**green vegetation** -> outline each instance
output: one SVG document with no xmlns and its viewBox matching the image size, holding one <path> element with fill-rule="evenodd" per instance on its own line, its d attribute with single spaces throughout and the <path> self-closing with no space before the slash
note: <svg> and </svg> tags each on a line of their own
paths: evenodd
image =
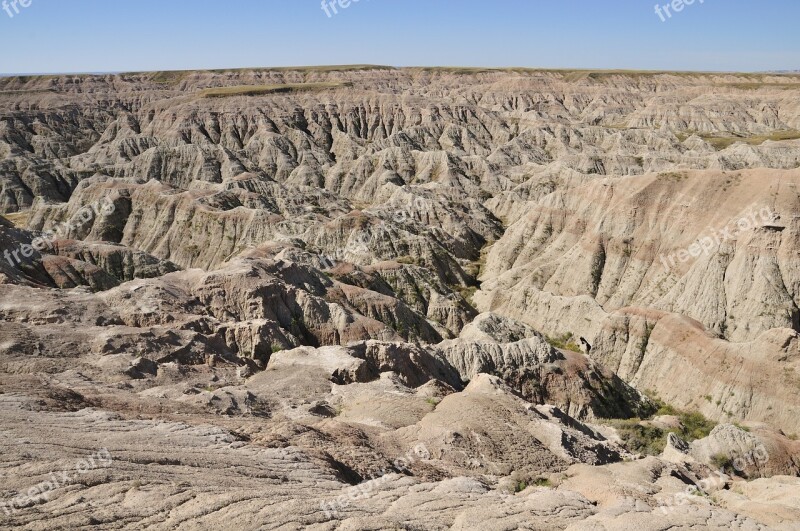
<svg viewBox="0 0 800 531">
<path fill-rule="evenodd" d="M 740 471 L 738 471 L 734 465 L 734 459 L 727 455 L 719 452 L 711 457 L 711 464 L 714 469 L 722 471 L 722 472 L 732 476 L 736 475 L 740 475 Z"/>
<path fill-rule="evenodd" d="M 327 90 L 349 86 L 353 85 L 349 83 L 296 83 L 294 84 L 283 84 L 252 86 L 242 86 L 220 87 L 206 89 L 199 92 L 200 97 L 207 98 L 214 98 L 240 96 L 253 96 L 273 94 Z"/>
<path fill-rule="evenodd" d="M 29 218 L 30 218 L 31 210 L 28 210 L 20 212 L 4 214 L 2 215 L 17 228 L 26 228 Z"/>
<path fill-rule="evenodd" d="M 708 419 L 699 412 L 681 412 L 677 415 L 683 427 L 684 428 L 677 432 L 681 437 L 689 441 L 689 442 L 707 437 L 716 426 L 716 423 Z"/>
<path fill-rule="evenodd" d="M 150 81 L 160 84 L 169 85 L 176 85 L 188 77 L 193 72 L 187 71 L 159 71 L 157 72 L 153 72 Z"/>
<path fill-rule="evenodd" d="M 622 76 L 635 79 L 663 75 L 693 78 L 717 78 L 732 73 L 716 72 L 652 70 L 636 70 L 614 69 L 605 70 L 511 67 L 462 67 L 442 66 L 440 67 L 408 67 L 409 70 L 424 72 L 456 74 L 508 73 L 525 74 L 536 74 L 547 73 L 561 75 L 566 81 L 599 80 Z M 777 76 L 773 74 L 735 73 L 737 77 L 749 80 L 743 83 L 720 83 L 719 86 L 730 86 L 735 87 L 739 85 L 745 86 L 754 85 L 792 87 L 791 81 L 798 80 L 798 76 L 794 74 L 783 74 L 779 76 L 787 82 L 774 83 L 770 81 Z"/>
<path fill-rule="evenodd" d="M 409 255 L 405 255 L 397 258 L 395 260 L 397 263 L 407 265 L 417 265 L 416 261 L 413 257 Z"/>
<path fill-rule="evenodd" d="M 459 286 L 455 288 L 462 297 L 470 306 L 475 307 L 475 304 L 473 298 L 475 294 L 479 288 L 475 286 L 463 287 Z"/>
<path fill-rule="evenodd" d="M 749 145 L 760 145 L 767 141 L 782 141 L 800 139 L 800 131 L 780 131 L 765 135 L 758 135 L 746 137 L 734 136 L 703 136 L 702 138 L 718 150 L 723 150 L 738 142 L 743 142 Z"/>
<path fill-rule="evenodd" d="M 655 327 L 655 324 L 646 324 L 645 334 L 639 346 L 639 349 L 641 356 L 644 356 L 650 341 L 650 338 Z"/>
<path fill-rule="evenodd" d="M 680 411 L 665 403 L 654 396 L 650 396 L 659 409 L 653 416 L 663 416 L 668 415 L 677 417 L 680 423 L 680 428 L 667 429 L 651 425 L 637 418 L 631 419 L 613 419 L 605 420 L 604 423 L 616 428 L 625 446 L 629 451 L 646 455 L 658 455 L 665 449 L 668 433 L 674 433 L 689 442 L 707 437 L 717 424 L 697 412 Z"/>
<path fill-rule="evenodd" d="M 470 262 L 464 269 L 466 273 L 474 278 L 479 278 L 486 264 L 486 254 L 482 252 L 480 258 L 476 261 Z"/>
<path fill-rule="evenodd" d="M 741 90 L 757 90 L 763 88 L 786 90 L 796 89 L 800 90 L 800 83 L 779 83 L 765 82 L 760 82 L 730 83 L 717 84 L 717 86 L 733 88 Z"/>
<path fill-rule="evenodd" d="M 395 67 L 382 65 L 357 64 L 355 65 L 328 65 L 308 66 L 286 67 L 245 68 L 231 69 L 221 69 L 209 70 L 209 72 L 218 73 L 255 72 L 289 72 L 312 73 L 344 72 L 355 71 L 384 70 L 395 70 Z"/>
<path fill-rule="evenodd" d="M 666 179 L 677 182 L 681 181 L 688 178 L 688 174 L 684 172 L 663 172 L 658 175 L 659 178 Z"/>
<path fill-rule="evenodd" d="M 533 478 L 529 477 L 524 477 L 524 479 L 520 479 L 520 475 L 515 473 L 512 476 L 515 493 L 519 493 L 532 486 L 547 488 L 553 488 L 553 484 L 550 479 L 541 476 Z"/>
<path fill-rule="evenodd" d="M 617 429 L 620 436 L 626 449 L 631 452 L 647 455 L 659 455 L 664 449 L 666 445 L 666 433 L 662 429 L 642 424 L 640 419 L 632 419 L 628 420 L 612 420 L 606 421 L 607 424 Z"/>
<path fill-rule="evenodd" d="M 118 75 L 122 76 L 149 75 L 152 81 L 163 83 L 173 83 L 181 80 L 191 74 L 207 72 L 219 74 L 242 73 L 286 72 L 309 73 L 321 73 L 378 70 L 396 70 L 392 66 L 359 64 L 357 65 L 331 65 L 284 67 L 254 67 L 227 69 L 195 70 L 156 71 L 146 72 L 125 72 Z M 18 80 L 28 81 L 40 77 L 45 78 L 54 76 L 17 76 Z M 91 76 L 91 74 L 79 74 L 74 77 L 84 77 Z"/>
<path fill-rule="evenodd" d="M 40 94 L 49 93 L 56 94 L 57 92 L 51 89 L 22 89 L 20 90 L 0 90 L 0 95 L 28 94 Z"/>
<path fill-rule="evenodd" d="M 694 134 L 707 142 L 718 151 L 724 150 L 738 142 L 742 142 L 746 144 L 755 146 L 760 145 L 767 141 L 784 141 L 800 139 L 800 131 L 794 130 L 787 130 L 783 131 L 776 131 L 770 134 L 745 136 L 736 134 L 713 134 L 697 133 L 689 131 L 676 134 L 681 143 Z"/>
<path fill-rule="evenodd" d="M 725 72 L 634 70 L 614 69 L 608 70 L 572 69 L 514 67 L 495 68 L 491 67 L 411 67 L 402 69 L 385 65 L 356 64 L 354 65 L 329 65 L 278 67 L 254 67 L 202 70 L 144 71 L 119 73 L 119 77 L 142 76 L 150 76 L 150 80 L 157 83 L 176 84 L 191 74 L 208 72 L 217 74 L 258 73 L 274 72 L 279 73 L 297 73 L 304 74 L 380 70 L 387 71 L 394 70 L 471 75 L 487 73 L 510 73 L 523 75 L 538 74 L 551 74 L 560 75 L 564 80 L 573 82 L 588 80 L 600 81 L 621 76 L 637 79 L 666 75 L 695 79 L 712 78 L 719 78 L 728 74 L 734 74 L 745 81 L 730 83 L 723 82 L 713 84 L 717 87 L 745 90 L 756 90 L 761 88 L 800 89 L 800 74 L 772 74 Z M 4 79 L 8 84 L 26 83 L 35 80 L 43 80 L 67 77 L 76 79 L 97 77 L 97 74 L 79 74 L 57 75 L 49 74 L 45 75 L 10 76 Z"/>
<path fill-rule="evenodd" d="M 601 283 L 606 261 L 605 251 L 601 249 L 600 253 L 595 256 L 593 260 L 591 273 L 592 279 L 592 293 L 594 297 L 598 294 L 600 285 Z"/>
<path fill-rule="evenodd" d="M 581 352 L 580 346 L 574 341 L 574 336 L 571 332 L 567 332 L 559 336 L 554 337 L 546 336 L 546 339 L 551 346 L 558 349 L 576 352 Z"/>
<path fill-rule="evenodd" d="M 411 70 L 428 73 L 444 73 L 460 75 L 473 75 L 487 73 L 510 71 L 508 69 L 473 67 L 448 67 L 444 66 L 442 67 L 412 67 Z"/>
</svg>

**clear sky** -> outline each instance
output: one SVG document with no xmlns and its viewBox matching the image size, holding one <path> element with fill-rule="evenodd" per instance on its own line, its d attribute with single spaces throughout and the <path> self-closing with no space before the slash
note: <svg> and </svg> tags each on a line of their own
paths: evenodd
<svg viewBox="0 0 800 531">
<path fill-rule="evenodd" d="M 17 0 L 31 5 L 9 9 L 13 16 L 0 9 L 0 73 L 92 72 L 370 63 L 398 66 L 430 65 L 449 66 L 503 66 L 754 71 L 783 69 L 800 70 L 800 0 L 701 0 L 664 20 L 655 12 L 655 4 L 665 5 L 672 0 L 362 0 L 327 16 L 319 0 Z"/>
</svg>

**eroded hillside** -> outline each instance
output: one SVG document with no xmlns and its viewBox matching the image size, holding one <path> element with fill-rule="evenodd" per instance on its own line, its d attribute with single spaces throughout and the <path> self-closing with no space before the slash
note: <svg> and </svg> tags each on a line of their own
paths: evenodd
<svg viewBox="0 0 800 531">
<path fill-rule="evenodd" d="M 790 529 L 799 519 L 800 429 L 800 76 L 776 75 L 393 68 L 357 67 L 0 78 L 0 387 L 4 493 L 0 521 L 21 527 L 100 525 L 109 528 L 284 525 L 288 528 L 473 528 L 482 524 L 565 529 L 665 528 Z M 103 448 L 110 458 L 44 497 L 24 494 L 47 475 Z M 631 429 L 654 440 L 630 439 Z"/>
</svg>

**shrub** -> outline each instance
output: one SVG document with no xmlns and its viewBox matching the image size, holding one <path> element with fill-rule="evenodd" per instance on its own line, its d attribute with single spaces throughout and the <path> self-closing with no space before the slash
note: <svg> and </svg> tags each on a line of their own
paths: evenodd
<svg viewBox="0 0 800 531">
<path fill-rule="evenodd" d="M 708 419 L 698 412 L 688 412 L 679 410 L 667 404 L 651 392 L 647 395 L 654 401 L 658 409 L 654 416 L 676 416 L 681 424 L 681 428 L 667 429 L 645 424 L 639 419 L 615 420 L 606 420 L 605 423 L 617 429 L 619 435 L 628 451 L 648 455 L 659 455 L 665 449 L 668 433 L 674 433 L 683 439 L 689 442 L 707 437 L 717 424 Z"/>
<path fill-rule="evenodd" d="M 554 337 L 546 336 L 546 339 L 551 346 L 558 349 L 576 352 L 581 352 L 580 347 L 575 343 L 573 333 L 567 332 L 559 336 Z"/>
<path fill-rule="evenodd" d="M 712 456 L 711 459 L 711 464 L 714 468 L 722 471 L 726 473 L 729 471 L 734 470 L 733 461 L 730 456 L 720 453 Z"/>
<path fill-rule="evenodd" d="M 610 420 L 605 422 L 618 430 L 620 436 L 626 449 L 631 452 L 647 455 L 659 455 L 664 449 L 666 445 L 666 438 L 668 432 L 660 428 L 643 424 L 640 419 L 630 419 L 626 420 Z"/>
</svg>

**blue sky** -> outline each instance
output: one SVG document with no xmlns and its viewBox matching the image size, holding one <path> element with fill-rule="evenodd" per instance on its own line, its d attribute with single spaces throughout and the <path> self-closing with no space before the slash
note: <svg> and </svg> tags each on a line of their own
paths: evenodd
<svg viewBox="0 0 800 531">
<path fill-rule="evenodd" d="M 504 66 L 751 71 L 800 68 L 800 0 L 703 0 L 697 0 L 663 23 L 653 7 L 671 0 L 361 0 L 329 18 L 316 0 L 25 0 L 32 3 L 11 17 L 0 9 L 0 73 L 86 72 L 368 63 L 393 65 Z"/>
</svg>

